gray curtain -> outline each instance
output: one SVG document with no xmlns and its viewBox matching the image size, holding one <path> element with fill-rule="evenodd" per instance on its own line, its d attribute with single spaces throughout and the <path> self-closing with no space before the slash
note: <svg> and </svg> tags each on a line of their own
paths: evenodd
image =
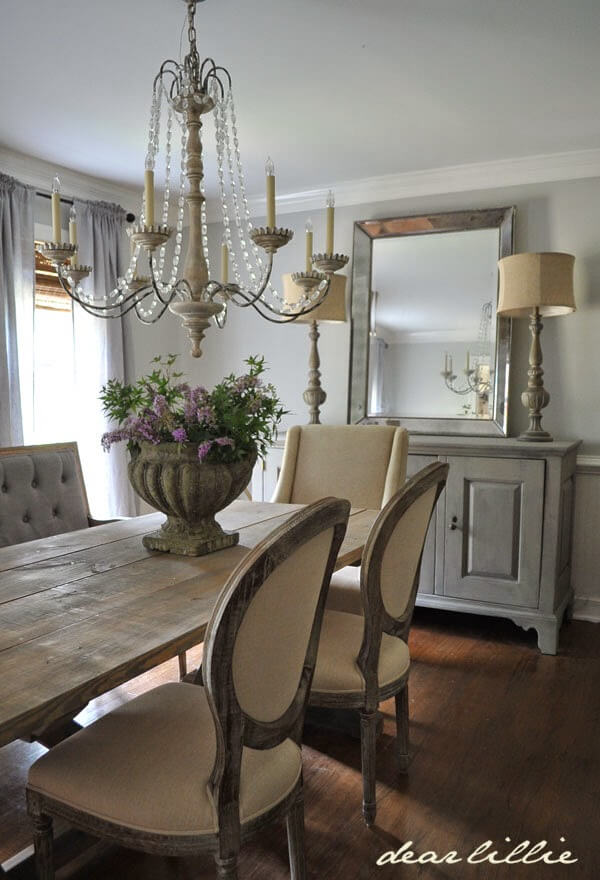
<svg viewBox="0 0 600 880">
<path fill-rule="evenodd" d="M 110 378 L 125 379 L 123 322 L 119 319 L 106 320 L 89 314 L 76 305 L 73 310 L 77 406 L 79 428 L 77 437 L 92 514 L 98 517 L 135 514 L 134 494 L 128 481 L 126 451 L 123 445 L 114 446 L 109 453 L 103 451 L 100 444 L 101 435 L 110 428 L 98 398 L 101 387 Z M 106 203 L 75 200 L 80 258 L 84 263 L 93 267 L 93 271 L 83 284 L 85 290 L 101 296 L 114 288 L 124 257 L 123 228 L 125 213 L 120 206 Z"/>
<path fill-rule="evenodd" d="M 34 308 L 34 225 L 33 214 L 34 190 L 5 175 L 0 173 L 0 446 L 23 444 L 23 424 L 31 425 L 33 403 L 33 330 Z"/>
</svg>

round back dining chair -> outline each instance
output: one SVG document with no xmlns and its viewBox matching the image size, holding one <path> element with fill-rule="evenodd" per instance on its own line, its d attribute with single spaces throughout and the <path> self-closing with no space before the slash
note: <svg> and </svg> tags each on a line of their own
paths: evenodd
<svg viewBox="0 0 600 880">
<path fill-rule="evenodd" d="M 368 826 L 373 823 L 376 815 L 375 774 L 377 712 L 379 702 L 395 696 L 397 726 L 396 749 L 399 768 L 405 773 L 408 764 L 408 680 L 410 657 L 407 641 L 417 592 L 423 548 L 430 520 L 447 478 L 448 464 L 433 463 L 419 472 L 387 503 L 373 525 L 364 550 L 360 576 L 360 597 L 362 614 L 326 609 L 310 700 L 311 705 L 333 708 L 359 709 L 361 716 L 361 744 L 363 787 L 363 815 Z"/>
<path fill-rule="evenodd" d="M 242 841 L 275 819 L 286 816 L 292 880 L 305 880 L 303 828 L 301 733 L 315 662 L 327 587 L 347 526 L 349 502 L 328 497 L 297 512 L 245 556 L 220 593 L 207 631 L 204 676 L 205 686 L 175 682 L 158 687 L 122 705 L 53 748 L 31 767 L 27 789 L 28 810 L 33 822 L 38 880 L 54 880 L 52 817 L 57 816 L 87 832 L 148 853 L 188 856 L 207 849 L 213 852 L 220 878 L 237 879 L 237 858 Z"/>
</svg>

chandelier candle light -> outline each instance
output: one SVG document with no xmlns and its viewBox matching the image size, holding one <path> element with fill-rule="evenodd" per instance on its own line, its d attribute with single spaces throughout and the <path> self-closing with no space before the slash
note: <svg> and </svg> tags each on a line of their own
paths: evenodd
<svg viewBox="0 0 600 880">
<path fill-rule="evenodd" d="M 492 374 L 489 351 L 490 341 L 490 330 L 492 318 L 492 302 L 488 301 L 482 305 L 477 350 L 474 360 L 474 366 L 471 357 L 471 352 L 467 349 L 465 367 L 463 373 L 465 377 L 465 385 L 456 385 L 457 376 L 453 370 L 453 358 L 448 352 L 444 352 L 444 368 L 440 374 L 444 380 L 446 387 L 455 394 L 462 395 L 474 393 L 481 397 L 487 396 L 491 388 Z"/>
<path fill-rule="evenodd" d="M 115 289 L 97 296 L 84 290 L 81 283 L 93 269 L 78 264 L 75 216 L 71 216 L 75 230 L 68 243 L 62 242 L 60 216 L 60 185 L 56 177 L 52 189 L 53 242 L 44 242 L 39 250 L 55 266 L 62 288 L 86 311 L 103 318 L 120 318 L 132 310 L 144 324 L 156 323 L 168 309 L 179 316 L 191 340 L 191 353 L 195 358 L 201 355 L 200 343 L 212 319 L 221 328 L 225 325 L 228 306 L 251 307 L 269 322 L 282 323 L 293 321 L 319 307 L 329 292 L 332 274 L 347 263 L 348 257 L 333 252 L 334 200 L 331 191 L 327 198 L 327 253 L 309 256 L 304 272 L 294 274 L 302 296 L 291 302 L 270 286 L 274 255 L 293 238 L 293 231 L 276 225 L 275 168 L 270 157 L 266 165 L 266 226 L 257 228 L 251 223 L 239 145 L 239 138 L 230 73 L 211 58 L 201 61 L 197 48 L 195 16 L 198 0 L 186 0 L 189 49 L 182 61 L 163 61 L 153 85 L 143 193 L 138 223 L 130 229 L 131 255 L 125 277 L 119 278 Z M 211 279 L 208 252 L 208 236 L 201 140 L 202 115 L 213 112 L 216 138 L 217 172 L 224 231 L 221 249 L 221 281 Z M 175 129 L 179 128 L 181 157 L 177 199 L 177 219 L 174 227 L 169 225 L 172 157 Z M 155 198 L 155 174 L 161 139 L 164 144 L 164 180 L 162 201 Z M 183 275 L 178 274 L 183 237 L 184 209 L 188 205 L 189 235 Z M 138 262 L 142 251 L 148 260 L 148 274 L 138 274 Z M 174 239 L 169 273 L 165 268 L 167 241 Z"/>
</svg>

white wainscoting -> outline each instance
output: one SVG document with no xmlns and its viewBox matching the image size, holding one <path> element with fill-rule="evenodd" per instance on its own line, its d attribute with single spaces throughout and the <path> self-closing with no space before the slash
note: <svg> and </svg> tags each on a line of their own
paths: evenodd
<svg viewBox="0 0 600 880">
<path fill-rule="evenodd" d="M 574 593 L 573 618 L 600 623 L 600 456 L 580 455 L 577 459 L 575 508 L 574 516 L 572 582 Z"/>
</svg>

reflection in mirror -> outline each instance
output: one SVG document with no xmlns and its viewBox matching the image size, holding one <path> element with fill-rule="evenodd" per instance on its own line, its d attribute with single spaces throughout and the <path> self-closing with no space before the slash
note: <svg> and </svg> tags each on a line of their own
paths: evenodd
<svg viewBox="0 0 600 880">
<path fill-rule="evenodd" d="M 499 232 L 497 228 L 449 232 L 442 234 L 375 239 L 372 250 L 372 280 L 369 349 L 368 415 L 374 417 L 394 416 L 400 413 L 410 418 L 441 418 L 490 419 L 493 412 L 494 357 L 496 333 L 497 264 L 499 249 Z"/>
<path fill-rule="evenodd" d="M 511 329 L 510 320 L 496 315 L 498 283 L 497 259 L 513 253 L 514 207 L 505 207 L 355 221 L 352 278 L 351 364 L 349 390 L 349 422 L 400 423 L 413 433 L 506 435 Z"/>
</svg>

